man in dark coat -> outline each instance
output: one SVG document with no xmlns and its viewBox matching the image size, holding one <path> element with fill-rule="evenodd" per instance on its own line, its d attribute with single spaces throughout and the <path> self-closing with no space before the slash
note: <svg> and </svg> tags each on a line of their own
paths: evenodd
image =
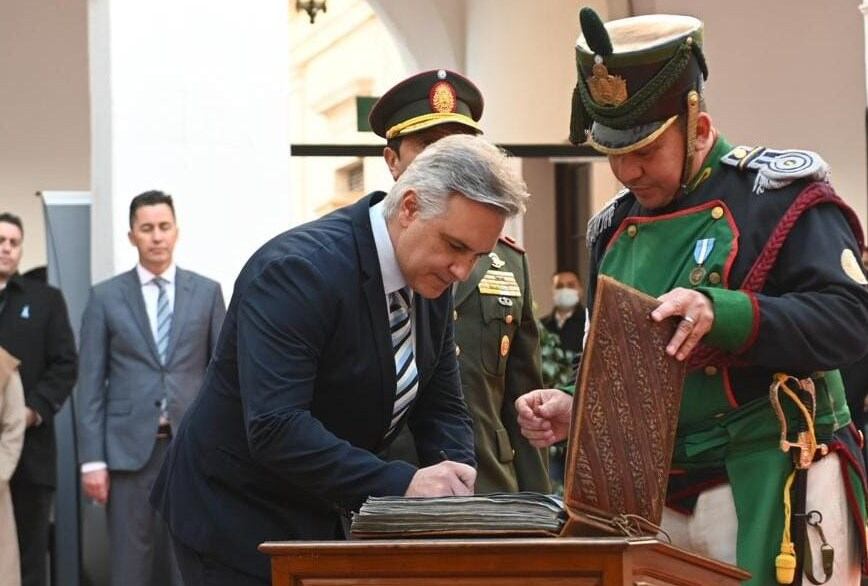
<svg viewBox="0 0 868 586">
<path fill-rule="evenodd" d="M 46 558 L 49 542 L 49 521 L 56 480 L 56 449 L 53 417 L 71 392 L 76 380 L 77 357 L 74 336 L 70 326 L 65 302 L 59 290 L 35 280 L 22 278 L 17 272 L 22 252 L 23 226 L 18 216 L 3 212 L 0 216 L 0 345 L 21 361 L 19 372 L 23 383 L 27 413 L 27 429 L 21 458 L 11 482 L 11 488 L 21 555 L 22 581 L 23 586 L 42 586 L 46 584 Z"/>
<path fill-rule="evenodd" d="M 169 524 L 185 584 L 266 584 L 270 578 L 268 559 L 256 547 L 266 540 L 343 539 L 347 515 L 368 497 L 388 495 L 433 496 L 472 493 L 475 478 L 472 429 L 460 388 L 452 325 L 452 284 L 468 277 L 478 258 L 491 252 L 507 217 L 523 211 L 527 193 L 501 151 L 478 137 L 452 135 L 425 150 L 387 194 L 376 192 L 349 206 L 275 237 L 252 256 L 239 276 L 219 340 L 200 393 L 181 424 L 152 493 L 152 501 Z M 414 433 L 422 468 L 401 461 L 385 462 L 377 456 L 407 423 Z"/>
</svg>

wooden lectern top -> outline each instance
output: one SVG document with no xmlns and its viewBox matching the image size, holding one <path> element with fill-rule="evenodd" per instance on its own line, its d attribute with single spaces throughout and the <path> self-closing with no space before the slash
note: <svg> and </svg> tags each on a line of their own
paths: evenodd
<svg viewBox="0 0 868 586">
<path fill-rule="evenodd" d="M 650 538 L 592 538 L 380 540 L 312 542 L 270 542 L 260 545 L 259 550 L 272 557 L 272 584 L 276 586 L 459 586 L 626 586 L 734 586 L 749 578 L 749 574 L 735 567 L 693 554 Z"/>
</svg>

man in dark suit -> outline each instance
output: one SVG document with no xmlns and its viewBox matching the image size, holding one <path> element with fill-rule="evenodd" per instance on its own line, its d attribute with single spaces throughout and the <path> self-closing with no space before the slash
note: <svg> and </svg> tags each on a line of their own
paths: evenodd
<svg viewBox="0 0 868 586">
<path fill-rule="evenodd" d="M 586 316 L 586 311 L 581 302 L 582 290 L 582 284 L 577 274 L 571 271 L 561 271 L 553 275 L 552 284 L 552 292 L 553 308 L 550 314 L 541 318 L 541 322 L 546 329 L 558 336 L 564 349 L 576 353 L 581 351 L 583 344 Z"/>
<path fill-rule="evenodd" d="M 84 492 L 98 503 L 107 504 L 112 584 L 129 586 L 154 584 L 155 576 L 168 574 L 175 586 L 182 585 L 166 529 L 148 503 L 148 493 L 161 465 L 172 434 L 199 390 L 226 311 L 219 283 L 174 265 L 173 252 L 178 233 L 172 198 L 161 191 L 149 191 L 134 197 L 130 205 L 130 242 L 137 248 L 139 260 L 135 268 L 94 286 L 82 319 L 80 352 L 81 360 L 79 387 L 79 446 Z M 156 558 L 166 560 L 171 567 L 154 570 L 154 556 L 161 544 L 168 549 Z"/>
<path fill-rule="evenodd" d="M 346 515 L 370 496 L 392 495 L 429 496 L 472 493 L 475 476 L 471 425 L 461 393 L 452 327 L 452 284 L 469 276 L 478 258 L 491 252 L 507 217 L 524 210 L 525 188 L 501 151 L 478 137 L 453 135 L 427 148 L 387 194 L 376 192 L 347 207 L 275 237 L 254 254 L 237 279 L 231 306 L 202 390 L 182 424 L 152 493 L 152 501 L 168 520 L 185 584 L 266 584 L 270 578 L 268 559 L 255 548 L 265 540 L 344 538 Z M 375 455 L 390 443 L 405 423 L 414 431 L 422 468 L 401 461 L 385 462 Z"/>
<path fill-rule="evenodd" d="M 477 263 L 469 278 L 454 287 L 454 326 L 462 388 L 473 423 L 477 465 L 476 493 L 525 491 L 550 492 L 546 452 L 534 447 L 520 434 L 513 402 L 523 393 L 541 386 L 539 335 L 534 317 L 528 262 L 523 250 L 509 237 L 501 237 L 488 257 Z M 474 83 L 456 72 L 440 69 L 418 73 L 396 84 L 377 101 L 370 113 L 371 129 L 388 142 L 382 154 L 395 180 L 424 148 L 442 138 L 454 134 L 477 134 L 481 132 L 478 122 L 483 113 L 483 96 Z M 408 431 L 398 438 L 386 457 L 418 462 Z M 437 93 L 455 98 L 456 111 L 440 112 Z"/>
<path fill-rule="evenodd" d="M 20 374 L 23 382 L 27 412 L 27 429 L 21 458 L 11 482 L 11 488 L 21 556 L 22 582 L 23 586 L 43 586 L 46 582 L 46 557 L 49 541 L 49 518 L 56 481 L 56 449 L 53 416 L 62 406 L 75 383 L 77 359 L 74 340 L 64 300 L 59 290 L 33 280 L 21 278 L 17 273 L 22 253 L 23 227 L 19 217 L 3 212 L 0 216 L 0 345 L 20 360 Z"/>
</svg>

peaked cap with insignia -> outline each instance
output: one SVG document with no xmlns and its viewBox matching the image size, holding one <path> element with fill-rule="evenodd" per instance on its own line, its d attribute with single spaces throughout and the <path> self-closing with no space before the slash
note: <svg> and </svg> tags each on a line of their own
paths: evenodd
<svg viewBox="0 0 868 586">
<path fill-rule="evenodd" d="M 481 134 L 481 128 L 478 123 L 483 111 L 483 100 L 481 92 L 469 79 L 455 72 L 441 69 L 422 72 L 400 82 L 385 93 L 374 105 L 369 115 L 370 128 L 378 135 L 388 140 L 423 130 L 443 123 L 459 123 Z"/>
<path fill-rule="evenodd" d="M 675 15 L 644 15 L 616 20 L 603 24 L 594 10 L 586 7 L 579 12 L 582 32 L 575 45 L 578 81 L 573 93 L 570 141 L 575 144 L 587 142 L 597 150 L 606 154 L 623 154 L 649 144 L 674 122 L 679 114 L 688 113 L 691 101 L 694 112 L 698 112 L 700 96 L 708 73 L 702 50 L 703 24 L 697 18 Z"/>
</svg>

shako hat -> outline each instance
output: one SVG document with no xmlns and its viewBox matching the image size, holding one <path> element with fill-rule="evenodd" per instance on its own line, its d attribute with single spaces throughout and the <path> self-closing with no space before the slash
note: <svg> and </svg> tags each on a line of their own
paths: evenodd
<svg viewBox="0 0 868 586">
<path fill-rule="evenodd" d="M 578 79 L 573 95 L 570 140 L 574 144 L 587 142 L 598 151 L 607 154 L 623 154 L 651 143 L 683 113 L 695 115 L 708 71 L 702 51 L 703 25 L 701 21 L 689 16 L 655 14 L 619 19 L 603 24 L 595 10 L 586 7 L 580 11 L 581 33 L 575 45 Z"/>
</svg>

